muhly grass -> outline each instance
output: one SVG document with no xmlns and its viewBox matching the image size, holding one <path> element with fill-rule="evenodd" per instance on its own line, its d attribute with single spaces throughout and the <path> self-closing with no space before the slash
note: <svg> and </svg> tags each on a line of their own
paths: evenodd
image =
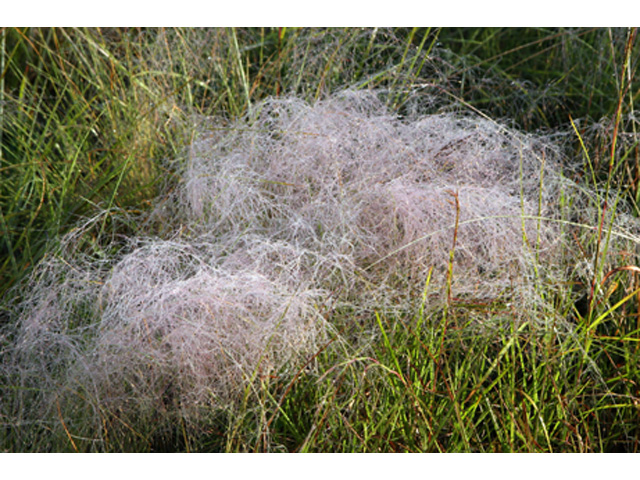
<svg viewBox="0 0 640 480">
<path fill-rule="evenodd" d="M 622 254 L 634 255 L 638 228 L 611 194 L 610 209 L 601 209 L 603 193 L 580 188 L 566 177 L 559 148 L 543 137 L 522 134 L 484 118 L 461 113 L 397 116 L 383 106 L 383 93 L 347 90 L 311 105 L 295 97 L 266 100 L 235 125 L 203 131 L 178 166 L 181 182 L 144 221 L 149 230 L 144 237 L 107 236 L 107 211 L 68 234 L 34 272 L 2 333 L 3 384 L 2 415 L 14 426 L 5 429 L 18 445 L 40 432 L 53 432 L 86 449 L 108 449 L 118 432 L 147 441 L 163 427 L 180 424 L 191 434 L 209 432 L 214 412 L 272 401 L 286 410 L 285 398 L 265 400 L 262 387 L 272 381 L 286 384 L 300 375 L 315 375 L 320 384 L 339 370 L 343 376 L 360 363 L 369 363 L 352 395 L 366 387 L 369 368 L 376 370 L 376 362 L 357 357 L 339 358 L 336 350 L 359 351 L 375 331 L 382 334 L 384 350 L 396 372 L 401 371 L 399 336 L 390 335 L 419 304 L 421 321 L 412 329 L 432 328 L 432 348 L 444 353 L 447 320 L 433 325 L 425 319 L 469 305 L 496 304 L 513 314 L 467 314 L 463 332 L 504 338 L 504 348 L 494 353 L 501 359 L 515 340 L 503 332 L 526 327 L 532 336 L 550 331 L 562 338 L 576 335 L 567 310 L 559 314 L 553 304 L 559 296 L 572 296 L 570 282 L 602 280 L 602 272 Z M 378 312 L 359 330 L 361 339 L 345 332 L 345 319 L 334 325 L 331 318 L 350 312 Z M 250 423 L 259 431 L 257 445 L 269 450 L 267 431 L 274 421 L 257 413 Z M 593 225 L 604 225 L 607 248 L 595 249 Z M 482 380 L 507 381 L 496 362 Z M 336 362 L 328 372 L 317 371 L 319 352 Z M 422 349 L 416 337 L 408 337 L 409 359 Z M 309 446 L 318 433 L 315 425 L 300 442 Z M 515 448 L 508 431 L 500 441 L 504 449 Z M 342 345 L 330 354 L 323 351 L 327 341 Z M 420 419 L 426 415 L 414 405 L 406 407 Z M 416 435 L 429 437 L 429 420 Z M 481 356 L 489 363 L 490 348 L 485 345 Z M 473 440 L 463 437 L 460 444 L 472 449 Z M 397 327 L 384 323 L 397 314 Z M 320 405 L 341 400 L 324 396 Z M 444 368 L 432 354 L 433 369 Z M 387 395 L 375 387 L 370 395 Z M 587 269 L 596 265 L 601 277 Z"/>
</svg>

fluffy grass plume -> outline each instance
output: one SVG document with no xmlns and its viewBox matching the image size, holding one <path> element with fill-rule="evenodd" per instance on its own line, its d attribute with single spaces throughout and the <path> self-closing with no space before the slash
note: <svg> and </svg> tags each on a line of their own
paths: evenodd
<svg viewBox="0 0 640 480">
<path fill-rule="evenodd" d="M 346 91 L 312 106 L 294 97 L 268 101 L 255 108 L 256 114 L 246 122 L 193 144 L 177 204 L 199 234 L 212 234 L 232 243 L 247 235 L 269 238 L 314 252 L 304 270 L 313 283 L 332 289 L 353 289 L 359 278 L 371 288 L 415 287 L 425 280 L 428 269 L 436 268 L 436 284 L 444 284 L 450 253 L 454 249 L 455 290 L 458 295 L 492 296 L 509 285 L 523 286 L 533 271 L 533 259 L 554 254 L 559 238 L 557 224 L 535 221 L 535 217 L 558 217 L 558 197 L 563 184 L 555 148 L 538 138 L 523 136 L 485 119 L 454 114 L 428 115 L 400 119 L 388 111 L 376 93 Z M 459 226 L 453 244 L 456 216 Z"/>
</svg>

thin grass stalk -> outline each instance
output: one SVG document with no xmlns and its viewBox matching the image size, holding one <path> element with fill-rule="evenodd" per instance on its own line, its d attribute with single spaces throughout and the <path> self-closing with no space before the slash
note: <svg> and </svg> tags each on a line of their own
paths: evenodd
<svg viewBox="0 0 640 480">
<path fill-rule="evenodd" d="M 269 428 L 275 419 L 278 413 L 282 412 L 282 407 L 287 396 L 301 375 L 310 364 L 333 343 L 338 339 L 334 337 L 327 342 L 304 363 L 298 370 L 286 388 L 277 404 L 275 411 L 266 423 L 265 428 Z"/>
<path fill-rule="evenodd" d="M 421 62 L 416 71 L 417 75 L 421 72 L 434 47 L 437 43 L 441 29 L 442 28 L 437 28 L 432 40 L 427 50 L 423 53 Z M 411 70 L 413 73 L 413 68 L 420 52 L 421 52 L 425 42 L 428 36 L 431 31 L 430 27 L 425 34 L 419 48 L 417 53 L 411 66 Z"/>
<path fill-rule="evenodd" d="M 328 73 L 331 69 L 336 58 L 343 45 L 348 40 L 345 38 L 341 38 L 338 43 L 335 49 L 332 53 L 327 62 L 324 68 L 320 77 L 314 98 L 316 101 L 320 99 L 321 95 L 326 87 L 326 80 Z"/>
<path fill-rule="evenodd" d="M 374 27 L 371 31 L 368 43 L 366 49 L 362 58 L 366 60 L 368 59 L 375 40 L 377 34 L 380 27 Z M 365 63 L 363 60 L 360 64 L 354 76 L 356 79 L 360 79 L 362 75 L 364 70 Z"/>
<path fill-rule="evenodd" d="M 539 219 L 537 223 L 536 254 L 536 274 L 538 273 L 537 270 L 540 261 L 541 239 L 542 232 L 541 229 L 541 221 L 543 209 L 543 196 L 544 176 L 546 159 L 546 155 L 543 150 L 542 155 L 540 170 L 539 195 L 538 193 L 538 212 L 537 212 Z"/>
<path fill-rule="evenodd" d="M 419 45 L 406 74 L 406 79 L 403 88 L 399 90 L 397 95 L 392 105 L 396 109 L 410 96 L 409 87 L 415 80 L 414 76 L 418 74 L 422 69 L 438 39 L 440 29 L 437 29 L 427 50 L 423 53 L 423 49 L 427 39 L 431 33 L 431 27 L 428 27 Z M 420 56 L 422 56 L 422 60 L 417 70 L 415 68 L 417 61 Z M 413 29 L 408 42 L 410 44 L 416 29 Z M 400 66 L 402 67 L 404 60 L 404 55 Z M 390 91 L 394 90 L 393 85 Z M 394 78 L 394 85 L 396 80 Z"/>
<path fill-rule="evenodd" d="M 626 82 L 627 73 L 630 66 L 630 58 L 637 29 L 634 28 L 633 30 L 629 31 L 625 47 L 624 58 L 624 63 L 621 71 L 619 93 L 615 116 L 609 164 L 609 173 L 606 186 L 606 192 L 608 193 L 610 188 L 615 159 L 616 148 L 622 111 L 623 100 L 630 88 L 631 82 Z"/>
<path fill-rule="evenodd" d="M 3 148 L 4 114 L 5 92 L 5 79 L 6 71 L 5 73 L 6 37 L 6 27 L 0 29 L 0 167 L 2 166 L 3 154 Z"/>
<path fill-rule="evenodd" d="M 242 86 L 246 104 L 246 108 L 249 115 L 251 114 L 252 108 L 250 96 L 250 89 L 242 62 L 241 54 L 240 49 L 237 38 L 236 32 L 236 28 L 230 28 L 231 35 L 233 43 L 233 49 L 235 56 L 236 63 L 236 67 L 241 79 Z"/>
<path fill-rule="evenodd" d="M 407 56 L 412 43 L 412 41 L 418 29 L 417 27 L 413 27 L 406 40 L 406 45 L 399 64 L 397 68 L 398 73 L 400 73 L 406 61 Z M 394 76 L 394 77 L 390 87 L 390 91 L 396 91 L 396 84 L 398 80 L 398 75 Z M 392 104 L 392 108 L 397 108 L 397 103 L 398 95 Z M 427 39 L 423 39 L 423 41 Z"/>
<path fill-rule="evenodd" d="M 458 234 L 460 213 L 460 206 L 458 192 L 453 192 L 453 191 L 449 194 L 454 197 L 455 201 L 454 205 L 455 207 L 455 221 L 453 235 L 452 246 L 450 252 L 448 267 L 447 284 L 447 304 L 450 309 L 452 301 L 452 293 L 453 271 L 453 266 Z"/>
<path fill-rule="evenodd" d="M 422 325 L 424 321 L 425 315 L 425 308 L 427 300 L 427 297 L 431 280 L 433 270 L 433 266 L 430 266 L 425 283 L 422 296 L 422 300 L 420 306 L 418 317 L 418 321 L 416 325 L 416 338 L 420 334 Z"/>
<path fill-rule="evenodd" d="M 615 115 L 609 164 L 603 204 L 601 210 L 601 217 L 599 222 L 598 235 L 593 267 L 594 277 L 592 281 L 589 303 L 589 312 L 593 309 L 595 296 L 597 292 L 595 291 L 598 284 L 599 263 L 601 255 L 602 232 L 605 216 L 608 206 L 608 199 L 612 180 L 615 161 L 616 146 L 619 132 L 619 127 L 622 111 L 623 99 L 630 84 L 625 81 L 636 30 L 628 32 L 624 55 L 624 64 L 621 71 L 618 100 Z M 611 228 L 608 229 L 607 241 L 602 252 L 602 255 L 606 255 Z M 617 197 L 611 215 L 611 227 L 613 224 L 618 198 Z M 592 321 L 589 314 L 589 322 Z"/>
</svg>

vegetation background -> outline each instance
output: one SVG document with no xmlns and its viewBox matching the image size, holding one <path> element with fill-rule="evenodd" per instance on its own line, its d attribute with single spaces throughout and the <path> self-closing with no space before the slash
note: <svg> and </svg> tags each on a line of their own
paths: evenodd
<svg viewBox="0 0 640 480">
<path fill-rule="evenodd" d="M 185 149 L 208 124 L 227 125 L 249 113 L 261 99 L 292 94 L 311 102 L 345 88 L 386 90 L 388 107 L 401 115 L 408 112 L 412 91 L 430 91 L 443 100 L 428 107 L 434 113 L 453 108 L 476 113 L 526 132 L 552 136 L 563 150 L 572 179 L 602 193 L 601 214 L 607 209 L 607 194 L 615 188 L 624 207 L 638 216 L 640 159 L 636 105 L 640 92 L 636 76 L 640 54 L 635 29 L 571 28 L 448 28 L 310 29 L 284 28 L 173 29 L 131 28 L 89 29 L 2 28 L 0 37 L 0 324 L 6 332 L 15 320 L 10 310 L 25 292 L 20 287 L 61 236 L 74 230 L 82 220 L 107 211 L 100 229 L 128 237 L 144 233 L 135 218 L 150 211 L 156 198 L 181 182 L 173 159 L 183 158 Z M 370 314 L 366 320 L 344 311 L 330 319 L 337 333 L 292 375 L 262 380 L 257 398 L 211 412 L 195 426 L 172 416 L 172 422 L 128 424 L 120 412 L 101 412 L 101 425 L 78 418 L 68 426 L 63 416 L 28 423 L 20 420 L 14 406 L 21 387 L 7 374 L 1 378 L 0 449 L 12 451 L 638 451 L 640 416 L 637 251 L 615 266 L 598 260 L 606 255 L 605 222 L 583 227 L 594 268 L 592 283 L 577 285 L 579 302 L 569 287 L 560 296 L 554 289 L 554 311 L 537 310 L 534 315 L 575 319 L 574 334 L 565 336 L 540 331 L 527 322 L 490 334 L 469 327 L 480 317 L 509 316 L 508 299 L 485 305 L 449 306 L 438 312 L 417 311 L 396 316 Z M 368 341 L 346 348 L 337 338 L 347 335 L 366 337 Z M 0 338 L 4 362 L 13 338 L 7 332 Z M 375 332 L 349 332 L 355 323 L 375 325 Z"/>
</svg>

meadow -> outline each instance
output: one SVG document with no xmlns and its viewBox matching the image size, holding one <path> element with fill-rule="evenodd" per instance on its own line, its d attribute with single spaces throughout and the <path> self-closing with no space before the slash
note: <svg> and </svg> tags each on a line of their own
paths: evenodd
<svg viewBox="0 0 640 480">
<path fill-rule="evenodd" d="M 614 28 L 346 28 L 80 29 L 2 28 L 0 36 L 0 451 L 18 452 L 638 452 L 640 429 L 640 220 L 640 158 L 637 114 L 639 49 L 636 29 Z"/>
</svg>

